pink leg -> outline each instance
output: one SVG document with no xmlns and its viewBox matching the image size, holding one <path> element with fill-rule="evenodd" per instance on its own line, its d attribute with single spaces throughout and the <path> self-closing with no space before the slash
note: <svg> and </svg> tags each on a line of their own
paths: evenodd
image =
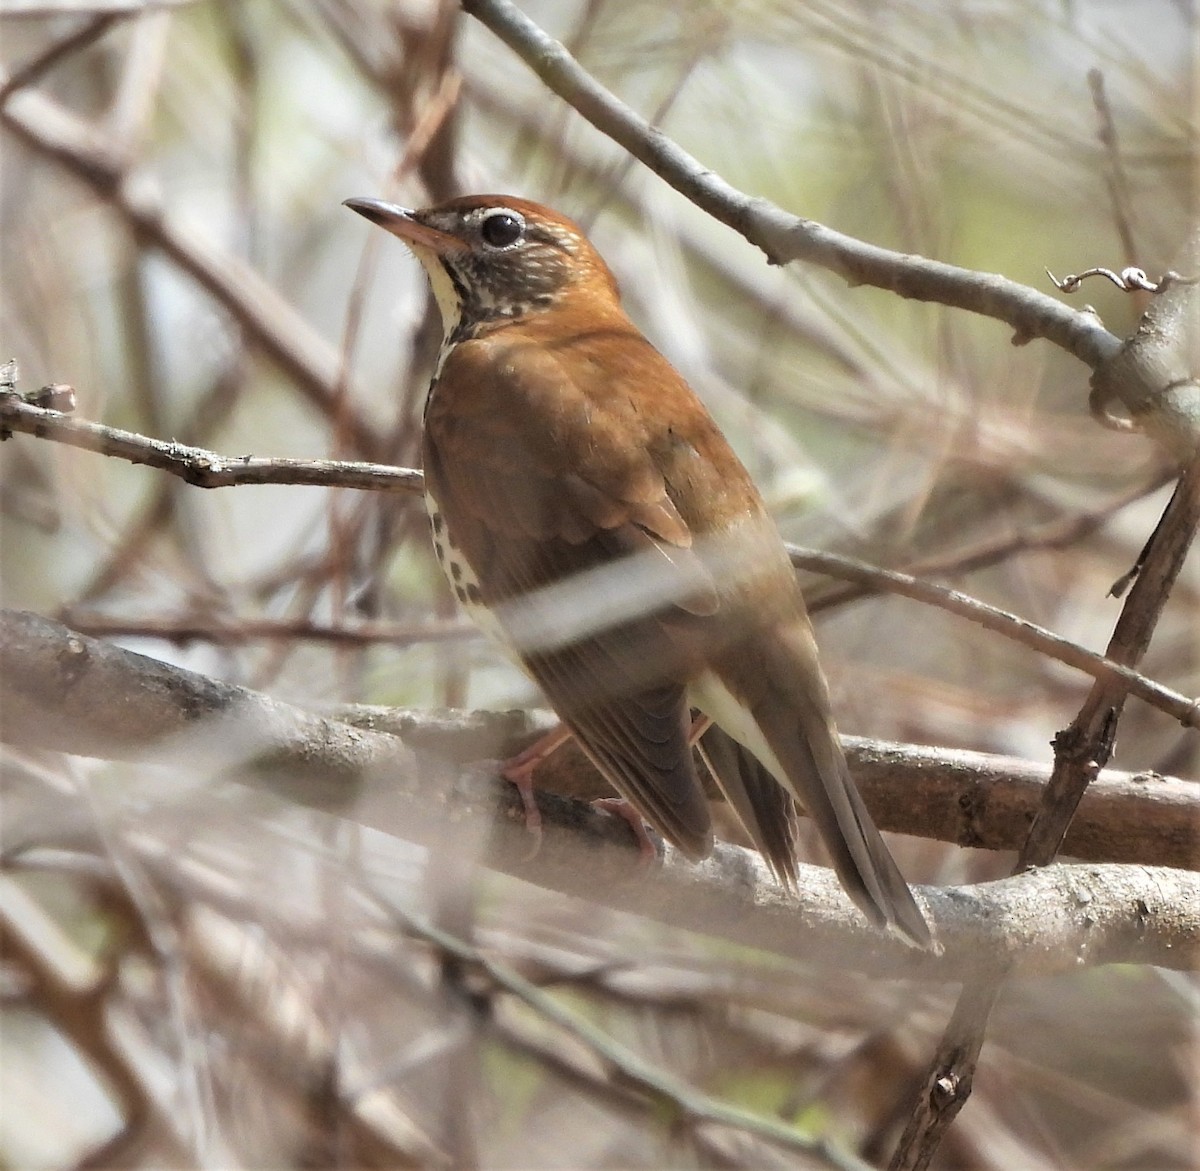
<svg viewBox="0 0 1200 1171">
<path fill-rule="evenodd" d="M 688 736 L 688 741 L 689 746 L 695 746 L 699 740 L 714 722 L 712 718 L 702 713 L 696 716 L 691 725 Z"/>
<path fill-rule="evenodd" d="M 534 797 L 532 776 L 538 766 L 573 735 L 564 725 L 560 724 L 542 736 L 531 745 L 505 763 L 501 770 L 501 775 L 515 786 L 522 802 L 526 827 L 534 836 L 534 842 L 528 857 L 534 856 L 540 847 L 542 819 Z"/>
<path fill-rule="evenodd" d="M 620 818 L 630 825 L 639 848 L 640 860 L 643 865 L 656 861 L 658 857 L 657 848 L 647 829 L 645 822 L 633 805 L 622 798 L 601 798 L 591 802 L 592 807 Z"/>
</svg>

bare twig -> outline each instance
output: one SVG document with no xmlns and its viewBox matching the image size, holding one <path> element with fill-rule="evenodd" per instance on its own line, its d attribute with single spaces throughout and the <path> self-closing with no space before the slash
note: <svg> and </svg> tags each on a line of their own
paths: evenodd
<svg viewBox="0 0 1200 1171">
<path fill-rule="evenodd" d="M 1108 170 L 1106 177 L 1115 223 L 1127 264 L 1132 264 L 1138 253 L 1134 238 L 1134 208 L 1120 147 L 1115 118 L 1107 94 L 1104 73 L 1098 67 L 1088 71 L 1087 77 L 1099 123 L 1098 136 L 1107 156 Z"/>
<path fill-rule="evenodd" d="M 205 449 L 154 439 L 140 434 L 73 418 L 60 412 L 42 409 L 11 393 L 0 393 L 0 438 L 7 432 L 21 432 L 166 471 L 196 486 L 210 488 L 250 484 L 284 484 L 381 489 L 420 492 L 423 481 L 419 471 L 353 461 L 288 459 L 246 456 L 226 457 Z"/>
<path fill-rule="evenodd" d="M 96 637 L 126 637 L 160 639 L 175 644 L 186 644 L 199 641 L 229 646 L 260 642 L 287 641 L 309 641 L 359 647 L 383 644 L 403 646 L 419 643 L 477 639 L 481 636 L 477 627 L 461 620 L 429 621 L 408 624 L 383 621 L 367 621 L 350 624 L 328 624 L 309 619 L 261 619 L 249 618 L 226 621 L 206 621 L 198 617 L 124 619 L 72 610 L 60 616 L 71 628 Z"/>
<path fill-rule="evenodd" d="M 1185 727 L 1200 728 L 1200 702 L 1161 686 L 1111 658 L 1094 653 L 1038 625 L 952 589 L 923 581 L 907 574 L 871 566 L 832 553 L 816 552 L 789 546 L 792 563 L 801 568 L 824 573 L 874 589 L 879 588 L 931 605 L 964 618 L 1099 679 L 1108 677 L 1120 679 L 1129 692 L 1178 719 Z"/>
<path fill-rule="evenodd" d="M 0 17 L 9 18 L 43 18 L 74 14 L 111 14 L 121 16 L 129 16 L 161 9 L 180 8 L 197 2 L 197 0 L 5 0 Z"/>
<path fill-rule="evenodd" d="M 980 273 L 870 245 L 811 221 L 788 214 L 761 197 L 750 197 L 727 183 L 600 85 L 558 44 L 508 0 L 463 0 L 463 9 L 483 23 L 515 51 L 549 88 L 692 202 L 763 250 L 773 264 L 802 259 L 832 270 L 852 284 L 865 284 L 887 289 L 908 298 L 954 306 L 1004 321 L 1014 330 L 1017 343 L 1045 337 L 1092 367 L 1100 366 L 1120 349 L 1120 343 L 1092 314 L 1079 312 L 1037 291 L 997 275 Z"/>
</svg>

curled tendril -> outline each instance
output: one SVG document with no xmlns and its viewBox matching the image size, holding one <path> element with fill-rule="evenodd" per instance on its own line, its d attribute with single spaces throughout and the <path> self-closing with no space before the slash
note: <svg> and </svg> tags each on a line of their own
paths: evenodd
<svg viewBox="0 0 1200 1171">
<path fill-rule="evenodd" d="M 1128 292 L 1139 291 L 1160 294 L 1174 284 L 1192 285 L 1200 282 L 1200 277 L 1185 277 L 1175 271 L 1167 270 L 1157 282 L 1152 282 L 1143 269 L 1128 266 L 1119 273 L 1103 267 L 1092 267 L 1079 274 L 1071 274 L 1059 280 L 1047 267 L 1046 272 L 1050 280 L 1060 291 L 1068 294 L 1077 291 L 1085 279 L 1095 276 L 1105 277 L 1119 288 Z"/>
</svg>

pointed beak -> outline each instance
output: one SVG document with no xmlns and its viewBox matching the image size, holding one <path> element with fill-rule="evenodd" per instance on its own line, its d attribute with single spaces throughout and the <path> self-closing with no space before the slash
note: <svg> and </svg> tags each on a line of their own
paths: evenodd
<svg viewBox="0 0 1200 1171">
<path fill-rule="evenodd" d="M 344 205 L 399 238 L 407 244 L 428 249 L 438 254 L 443 254 L 463 250 L 465 246 L 457 237 L 421 223 L 416 217 L 418 213 L 395 204 L 373 198 L 352 198 L 344 201 Z"/>
</svg>

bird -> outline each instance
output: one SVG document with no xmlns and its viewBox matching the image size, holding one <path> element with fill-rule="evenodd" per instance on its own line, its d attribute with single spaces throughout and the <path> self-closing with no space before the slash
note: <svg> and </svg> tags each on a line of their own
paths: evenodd
<svg viewBox="0 0 1200 1171">
<path fill-rule="evenodd" d="M 713 745 L 704 761 L 768 865 L 786 885 L 796 884 L 794 817 L 797 802 L 814 821 L 843 889 L 871 923 L 924 950 L 934 946 L 931 929 L 856 789 L 841 747 L 811 625 L 784 543 L 751 477 L 696 394 L 625 313 L 614 274 L 576 223 L 548 207 L 511 195 L 478 194 L 415 210 L 375 198 L 349 198 L 344 205 L 400 239 L 422 264 L 442 318 L 443 339 L 425 405 L 422 444 L 426 503 L 437 557 L 460 603 L 524 667 L 562 722 L 559 737 L 532 751 L 526 765 L 572 734 L 600 773 L 632 808 L 689 860 L 703 859 L 713 847 L 712 821 L 691 749 Z"/>
</svg>

